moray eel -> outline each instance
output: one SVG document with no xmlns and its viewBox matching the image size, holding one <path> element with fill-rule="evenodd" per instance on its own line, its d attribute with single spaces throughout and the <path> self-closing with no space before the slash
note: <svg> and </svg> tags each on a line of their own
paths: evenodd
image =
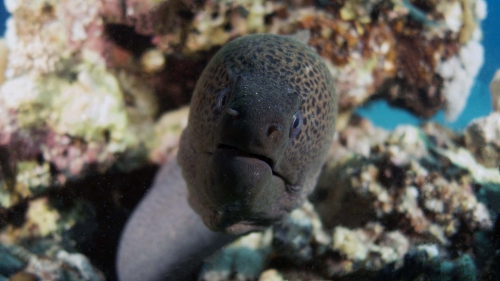
<svg viewBox="0 0 500 281">
<path fill-rule="evenodd" d="M 192 97 L 188 125 L 182 134 L 177 160 L 167 163 L 157 176 L 153 186 L 134 212 L 122 235 L 118 252 L 117 267 L 120 280 L 185 280 L 194 277 L 202 260 L 239 235 L 252 231 L 261 230 L 281 220 L 294 209 L 300 206 L 313 190 L 333 139 L 337 110 L 337 95 L 332 77 L 322 59 L 306 45 L 286 36 L 261 34 L 241 37 L 230 42 L 217 52 L 199 78 Z"/>
</svg>

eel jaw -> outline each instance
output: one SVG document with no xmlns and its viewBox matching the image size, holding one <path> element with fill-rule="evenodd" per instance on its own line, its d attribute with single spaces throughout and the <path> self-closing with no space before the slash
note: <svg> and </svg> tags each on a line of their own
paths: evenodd
<svg viewBox="0 0 500 281">
<path fill-rule="evenodd" d="M 282 175 L 275 170 L 276 161 L 270 157 L 263 155 L 246 151 L 235 146 L 227 144 L 221 143 L 217 146 L 216 150 L 221 149 L 232 149 L 236 150 L 243 155 L 247 155 L 249 157 L 255 158 L 260 160 L 266 163 L 271 168 L 273 176 L 275 176 L 280 178 L 288 185 L 293 186 L 295 185 L 290 184 L 290 183 L 287 178 Z"/>
<path fill-rule="evenodd" d="M 209 166 L 200 165 L 205 167 L 206 172 L 198 173 L 195 177 L 202 176 L 195 181 L 195 188 L 189 194 L 189 203 L 202 219 L 204 224 L 213 231 L 236 234 L 262 230 L 279 221 L 290 211 L 284 203 L 288 197 L 288 185 L 283 177 L 273 170 L 275 161 L 269 157 L 254 153 L 248 152 L 231 145 L 221 144 L 212 151 L 198 153 L 200 163 L 205 163 Z M 190 181 L 189 177 L 185 180 Z"/>
</svg>

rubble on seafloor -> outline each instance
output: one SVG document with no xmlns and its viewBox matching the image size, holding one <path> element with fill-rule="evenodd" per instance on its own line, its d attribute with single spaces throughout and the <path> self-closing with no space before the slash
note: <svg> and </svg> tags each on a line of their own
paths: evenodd
<svg viewBox="0 0 500 281">
<path fill-rule="evenodd" d="M 175 157 L 180 133 L 187 123 L 187 108 L 171 112 L 166 111 L 186 104 L 199 75 L 214 52 L 229 40 L 251 33 L 307 34 L 307 43 L 323 57 L 336 81 L 340 97 L 339 133 L 317 191 L 309 203 L 293 213 L 288 220 L 265 233 L 245 238 L 208 263 L 203 274 L 209 279 L 236 277 L 278 280 L 293 278 L 312 279 L 357 275 L 375 276 L 391 266 L 403 270 L 409 261 L 434 268 L 463 268 L 476 256 L 459 256 L 467 251 L 480 255 L 474 245 L 477 233 L 486 233 L 500 208 L 500 183 L 492 173 L 499 147 L 494 132 L 499 133 L 494 113 L 470 124 L 463 137 L 432 125 L 421 128 L 401 127 L 391 133 L 374 127 L 368 121 L 351 117 L 354 109 L 372 99 L 380 97 L 421 117 L 430 117 L 442 108 L 450 120 L 461 112 L 483 59 L 480 23 L 486 16 L 485 0 L 414 1 L 410 0 L 280 1 L 211 1 L 93 0 L 39 1 L 17 0 L 4 2 L 10 14 L 4 41 L 0 41 L 0 68 L 6 72 L 0 93 L 0 246 L 25 252 L 31 258 L 22 260 L 9 250 L 3 253 L 19 263 L 14 271 L 1 271 L 4 264 L 0 260 L 0 277 L 43 278 L 44 274 L 63 276 L 63 280 L 99 280 L 104 277 L 78 252 L 82 252 L 112 281 L 114 277 L 113 260 L 118 236 L 125 220 L 150 183 L 157 166 Z M 435 250 L 433 265 L 422 263 L 422 244 Z M 493 268 L 499 257 L 484 262 L 484 268 Z M 42 263 L 55 271 L 47 273 L 37 266 Z M 246 258 L 252 262 L 238 264 Z"/>
</svg>

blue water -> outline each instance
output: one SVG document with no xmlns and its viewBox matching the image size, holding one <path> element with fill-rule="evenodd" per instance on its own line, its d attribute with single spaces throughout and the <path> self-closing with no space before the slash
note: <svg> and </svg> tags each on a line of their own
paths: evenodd
<svg viewBox="0 0 500 281">
<path fill-rule="evenodd" d="M 491 104 L 489 88 L 489 84 L 496 70 L 500 68 L 500 34 L 498 30 L 500 27 L 500 0 L 487 0 L 488 10 L 488 15 L 482 24 L 484 34 L 483 43 L 485 50 L 485 62 L 477 78 L 468 100 L 467 106 L 457 120 L 451 123 L 445 122 L 443 112 L 440 112 L 431 119 L 453 129 L 459 130 L 463 128 L 473 119 L 478 117 L 487 115 L 491 110 Z M 416 125 L 420 124 L 423 120 L 416 117 L 403 110 L 391 107 L 384 101 L 377 101 L 357 110 L 357 113 L 372 120 L 375 125 L 388 129 L 393 129 L 398 125 L 406 123 Z M 4 7 L 3 0 L 0 3 L 0 34 L 3 34 L 5 30 L 5 20 L 8 15 Z"/>
<path fill-rule="evenodd" d="M 4 1 L 0 1 L 0 34 L 2 34 L 5 32 L 6 26 L 6 19 L 7 19 L 9 14 L 8 13 L 5 8 L 4 3 Z"/>
</svg>

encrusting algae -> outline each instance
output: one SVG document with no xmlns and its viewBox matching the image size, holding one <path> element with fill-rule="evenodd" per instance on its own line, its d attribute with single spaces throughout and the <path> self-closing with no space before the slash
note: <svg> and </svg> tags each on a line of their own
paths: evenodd
<svg viewBox="0 0 500 281">
<path fill-rule="evenodd" d="M 117 227 L 130 212 L 143 192 L 119 177 L 127 175 L 146 185 L 153 174 L 149 167 L 167 162 L 175 157 L 180 134 L 187 124 L 187 108 L 171 112 L 166 110 L 186 103 L 203 68 L 215 51 L 232 39 L 251 33 L 305 34 L 304 39 L 326 61 L 340 93 L 338 133 L 316 192 L 304 206 L 282 223 L 263 233 L 244 237 L 209 261 L 201 274 L 208 280 L 229 279 L 236 267 L 237 278 L 259 278 L 263 280 L 350 278 L 355 276 L 396 278 L 410 266 L 428 268 L 429 279 L 445 272 L 463 277 L 467 268 L 490 277 L 500 258 L 483 254 L 482 248 L 500 249 L 500 241 L 489 237 L 500 211 L 500 181 L 498 171 L 500 121 L 497 113 L 472 121 L 462 134 L 450 132 L 434 124 L 426 124 L 421 127 L 401 126 L 392 132 L 385 131 L 354 115 L 354 109 L 377 97 L 426 119 L 442 109 L 451 121 L 461 113 L 483 61 L 481 21 L 487 16 L 485 0 L 413 1 L 409 0 L 279 1 L 244 1 L 74 0 L 52 1 L 6 0 L 5 4 L 11 16 L 7 21 L 5 48 L 0 48 L 0 66 L 6 73 L 0 92 L 0 253 L 7 258 L 0 261 L 0 279 L 30 274 L 39 278 L 56 275 L 63 280 L 101 280 L 113 278 L 112 257 L 107 263 L 99 250 L 86 252 L 88 259 L 77 252 L 86 247 L 113 253 L 119 230 L 105 232 L 109 238 L 97 246 L 87 242 L 107 224 Z M 491 86 L 494 108 L 498 111 L 499 89 L 496 77 Z M 13 264 L 15 270 L 5 271 L 4 263 Z M 100 266 L 103 273 L 91 266 L 91 262 Z M 18 258 L 21 251 L 31 258 Z M 85 195 L 85 189 L 98 193 Z M 389 277 L 386 269 L 395 270 Z"/>
</svg>

